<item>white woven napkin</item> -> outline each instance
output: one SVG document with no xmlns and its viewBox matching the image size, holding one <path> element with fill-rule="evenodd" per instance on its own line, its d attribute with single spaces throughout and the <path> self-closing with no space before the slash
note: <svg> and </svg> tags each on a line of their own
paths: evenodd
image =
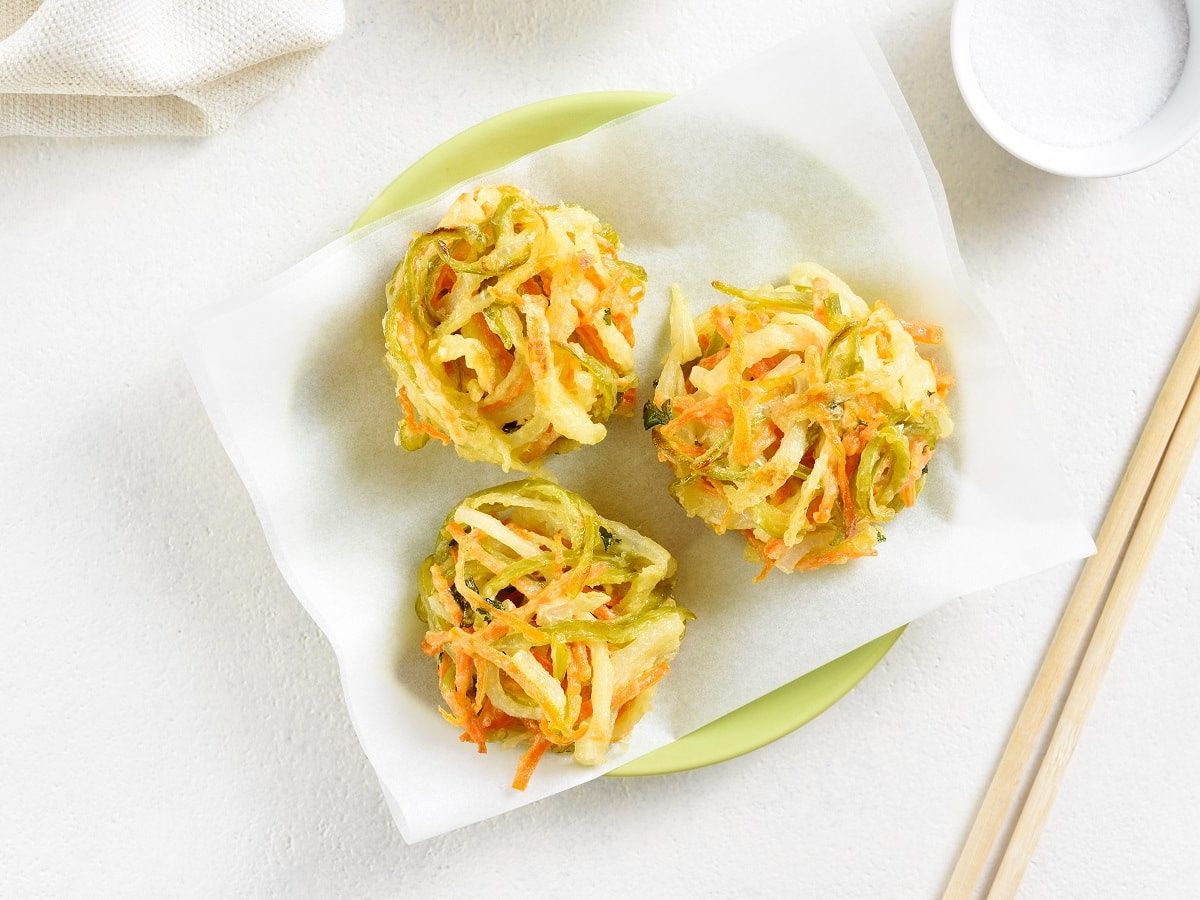
<svg viewBox="0 0 1200 900">
<path fill-rule="evenodd" d="M 0 135 L 110 136 L 115 135 L 206 135 L 225 129 L 239 114 L 290 78 L 317 52 L 340 34 L 344 20 L 342 0 L 0 0 Z"/>
</svg>

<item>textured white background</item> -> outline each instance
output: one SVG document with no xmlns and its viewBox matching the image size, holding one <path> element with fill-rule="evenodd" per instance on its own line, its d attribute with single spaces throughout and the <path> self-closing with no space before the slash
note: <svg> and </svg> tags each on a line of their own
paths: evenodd
<svg viewBox="0 0 1200 900">
<path fill-rule="evenodd" d="M 494 896 L 532 888 L 548 873 L 577 896 L 611 897 L 632 885 L 653 895 L 927 897 L 940 890 L 1075 574 L 1065 569 L 954 605 L 912 625 L 888 659 L 840 704 L 802 730 L 755 754 L 703 771 L 650 779 L 597 781 L 569 794 L 410 848 L 400 842 L 346 719 L 331 652 L 276 573 L 247 497 L 209 427 L 178 355 L 178 338 L 190 312 L 263 280 L 337 236 L 390 178 L 436 143 L 488 115 L 550 95 L 605 88 L 680 89 L 846 6 L 872 22 L 943 175 L 968 268 L 1014 351 L 1089 525 L 1096 526 L 1200 291 L 1200 140 L 1147 172 L 1107 181 L 1070 181 L 1042 174 L 1007 157 L 971 121 L 950 75 L 946 2 L 682 4 L 610 0 L 563 11 L 548 0 L 413 3 L 349 0 L 347 34 L 294 82 L 214 140 L 0 141 L 0 684 L 0 895 Z M 1193 466 L 1023 889 L 1026 897 L 1195 896 L 1200 890 L 1200 705 L 1196 701 L 1200 631 L 1200 466 Z"/>
</svg>

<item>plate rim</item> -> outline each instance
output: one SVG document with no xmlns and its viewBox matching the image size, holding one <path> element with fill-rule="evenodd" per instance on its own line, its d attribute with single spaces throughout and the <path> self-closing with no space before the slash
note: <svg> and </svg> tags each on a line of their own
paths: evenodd
<svg viewBox="0 0 1200 900">
<path fill-rule="evenodd" d="M 670 99 L 670 93 L 626 90 L 569 94 L 529 103 L 488 118 L 444 140 L 404 169 L 368 204 L 350 228 L 352 232 L 384 216 L 425 202 L 462 180 L 486 173 L 543 147 L 577 137 L 609 121 Z M 669 774 L 697 769 L 742 756 L 786 736 L 822 714 L 851 691 L 879 664 L 908 626 L 902 625 L 670 743 L 606 773 L 610 776 L 625 777 Z M 473 167 L 467 159 L 482 153 L 489 162 Z M 789 701 L 797 705 L 790 715 L 779 715 Z M 520 149 L 515 153 L 503 148 L 515 143 Z M 816 697 L 804 697 L 805 692 L 817 691 Z"/>
</svg>

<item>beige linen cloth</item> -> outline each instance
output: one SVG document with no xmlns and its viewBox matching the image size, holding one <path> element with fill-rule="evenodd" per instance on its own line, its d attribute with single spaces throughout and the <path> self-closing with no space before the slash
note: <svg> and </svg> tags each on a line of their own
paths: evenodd
<svg viewBox="0 0 1200 900">
<path fill-rule="evenodd" d="M 115 135 L 207 135 L 227 127 L 239 114 L 285 82 L 342 31 L 345 14 L 340 0 L 0 0 L 0 135 L 110 136 Z"/>
</svg>

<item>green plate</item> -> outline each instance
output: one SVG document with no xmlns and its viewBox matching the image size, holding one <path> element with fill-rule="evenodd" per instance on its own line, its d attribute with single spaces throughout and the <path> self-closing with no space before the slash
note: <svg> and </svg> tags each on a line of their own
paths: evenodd
<svg viewBox="0 0 1200 900">
<path fill-rule="evenodd" d="M 524 106 L 484 121 L 447 140 L 406 169 L 367 208 L 351 228 L 356 229 L 393 212 L 429 200 L 460 181 L 491 171 L 542 147 L 577 137 L 608 121 L 664 101 L 669 94 L 644 92 L 600 92 L 561 97 Z M 858 683 L 892 647 L 902 632 L 900 627 L 672 743 L 608 773 L 620 776 L 663 774 L 702 767 L 747 753 L 790 733 L 822 713 Z"/>
</svg>

